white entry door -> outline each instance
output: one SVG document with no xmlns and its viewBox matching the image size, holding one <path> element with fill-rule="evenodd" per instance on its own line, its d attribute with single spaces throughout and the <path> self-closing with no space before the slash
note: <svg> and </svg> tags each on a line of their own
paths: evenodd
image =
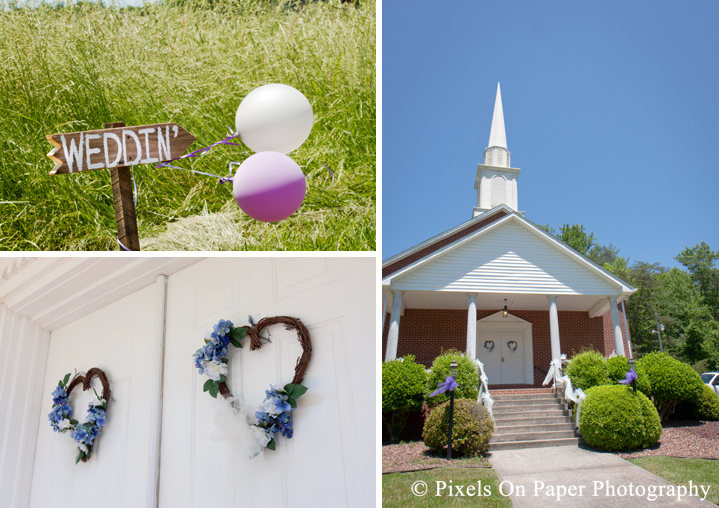
<svg viewBox="0 0 719 508">
<path fill-rule="evenodd" d="M 260 258 L 208 259 L 169 277 L 160 489 L 160 508 L 301 507 L 363 507 L 375 504 L 375 389 L 376 349 L 375 330 L 376 302 L 374 258 L 306 258 Z M 286 315 L 300 318 L 311 334 L 312 356 L 302 384 L 309 388 L 292 414 L 294 431 L 292 439 L 279 438 L 277 451 L 266 450 L 263 457 L 250 459 L 231 438 L 232 432 L 216 421 L 216 400 L 203 390 L 204 379 L 194 366 L 192 353 L 204 344 L 203 336 L 220 319 L 231 320 L 236 327 L 248 324 L 248 314 L 257 318 Z M 228 384 L 234 396 L 241 397 L 253 416 L 271 385 L 290 383 L 301 348 L 295 333 L 277 325 L 270 330 L 272 342 L 255 351 L 230 347 Z"/>
<path fill-rule="evenodd" d="M 490 331 L 483 333 L 478 349 L 478 357 L 484 364 L 486 373 L 490 384 L 520 384 L 525 383 L 525 340 L 523 331 L 513 330 L 509 331 Z"/>
<path fill-rule="evenodd" d="M 152 285 L 59 329 L 51 332 L 45 377 L 41 419 L 38 434 L 30 502 L 30 508 L 131 507 L 145 507 L 150 466 L 148 462 L 150 431 L 150 395 L 155 306 L 155 289 Z M 52 393 L 65 374 L 88 370 L 93 367 L 101 368 L 109 377 L 112 397 L 108 407 L 106 424 L 93 449 L 89 462 L 75 464 L 77 447 L 69 432 L 59 434 L 52 431 L 47 416 L 52 407 Z M 71 392 L 70 401 L 76 420 L 85 421 L 88 402 L 95 397 L 91 390 L 83 392 L 80 385 Z M 96 379 L 93 385 L 101 394 L 101 385 Z"/>
<path fill-rule="evenodd" d="M 490 385 L 507 384 L 533 384 L 533 357 L 531 323 L 511 315 L 507 318 L 502 317 L 500 312 L 479 321 L 477 329 L 477 358 L 482 361 Z"/>
</svg>

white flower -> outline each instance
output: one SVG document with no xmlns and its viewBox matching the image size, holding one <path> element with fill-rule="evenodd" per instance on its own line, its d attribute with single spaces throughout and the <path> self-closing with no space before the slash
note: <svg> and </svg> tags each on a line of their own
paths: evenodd
<svg viewBox="0 0 719 508">
<path fill-rule="evenodd" d="M 264 449 L 267 445 L 271 439 L 268 433 L 265 432 L 265 430 L 259 427 L 253 425 L 250 427 L 253 433 L 255 439 Z"/>
<path fill-rule="evenodd" d="M 211 333 L 213 332 L 208 331 L 206 333 L 205 331 L 204 339 L 208 341 L 212 341 L 214 339 L 211 337 Z"/>
<path fill-rule="evenodd" d="M 221 375 L 226 375 L 228 372 L 228 368 L 226 364 L 214 360 L 212 361 L 208 361 L 202 362 L 202 366 L 204 374 L 208 377 L 214 381 L 219 381 Z"/>
<path fill-rule="evenodd" d="M 106 403 L 105 399 L 97 399 L 92 401 L 87 405 L 92 406 L 100 406 Z"/>
<path fill-rule="evenodd" d="M 71 424 L 69 419 L 66 418 L 58 422 L 58 427 L 61 431 L 70 428 L 72 428 L 72 424 Z"/>
<path fill-rule="evenodd" d="M 261 410 L 267 413 L 271 416 L 275 417 L 281 414 L 283 411 L 276 406 L 274 398 L 271 397 L 266 399 L 261 406 Z"/>
<path fill-rule="evenodd" d="M 84 453 L 88 453 L 88 449 L 86 445 L 82 443 L 79 443 L 78 445 L 79 449 L 83 451 Z"/>
</svg>

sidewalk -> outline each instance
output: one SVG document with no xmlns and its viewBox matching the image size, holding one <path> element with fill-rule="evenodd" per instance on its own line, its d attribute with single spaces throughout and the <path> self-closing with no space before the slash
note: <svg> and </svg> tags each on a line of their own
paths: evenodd
<svg viewBox="0 0 719 508">
<path fill-rule="evenodd" d="M 575 446 L 493 451 L 490 460 L 502 483 L 502 491 L 510 496 L 515 508 L 540 508 L 557 506 L 584 507 L 665 507 L 717 507 L 712 502 L 702 501 L 708 486 L 693 484 L 690 493 L 688 488 L 677 486 L 611 453 L 605 453 Z"/>
</svg>

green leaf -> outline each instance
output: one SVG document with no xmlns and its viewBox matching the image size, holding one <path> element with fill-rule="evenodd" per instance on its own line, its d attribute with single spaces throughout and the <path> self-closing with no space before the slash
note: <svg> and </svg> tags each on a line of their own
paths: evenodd
<svg viewBox="0 0 719 508">
<path fill-rule="evenodd" d="M 83 457 L 83 453 L 80 449 L 76 458 L 75 464 L 78 464 Z"/>
<path fill-rule="evenodd" d="M 239 340 L 232 336 L 230 336 L 230 340 L 233 345 L 238 348 L 241 348 L 242 346 L 241 342 Z"/>
<path fill-rule="evenodd" d="M 289 383 L 284 386 L 284 389 L 286 393 L 288 396 L 292 396 L 295 386 L 294 384 Z"/>
<path fill-rule="evenodd" d="M 222 363 L 227 364 L 228 364 L 229 360 L 226 358 L 222 358 L 221 361 Z"/>
<path fill-rule="evenodd" d="M 67 373 L 63 379 L 62 384 L 63 388 L 64 387 L 66 386 L 70 378 L 71 374 L 69 372 L 68 375 Z"/>
<path fill-rule="evenodd" d="M 206 392 L 211 389 L 211 387 L 214 383 L 214 381 L 210 379 L 209 379 L 204 383 L 203 387 L 203 391 Z"/>
<path fill-rule="evenodd" d="M 220 378 L 219 382 L 222 383 L 222 382 L 226 382 L 227 380 L 226 376 L 225 375 L 221 375 Z"/>
<path fill-rule="evenodd" d="M 300 384 L 296 384 L 298 385 L 294 385 L 294 391 L 293 389 L 292 397 L 296 399 L 303 395 L 303 394 L 307 392 L 308 388 Z"/>
<path fill-rule="evenodd" d="M 77 425 L 78 423 L 78 421 L 73 419 L 71 419 L 70 422 L 72 425 Z M 64 429 L 67 430 L 69 429 Z"/>
<path fill-rule="evenodd" d="M 297 406 L 296 402 L 294 398 L 290 397 L 287 402 L 289 403 L 292 408 L 296 408 Z"/>
<path fill-rule="evenodd" d="M 212 382 L 212 383 L 209 390 L 210 394 L 213 398 L 217 398 L 218 393 L 219 391 L 219 387 L 217 383 L 216 382 Z"/>
<path fill-rule="evenodd" d="M 266 447 L 267 448 L 274 451 L 275 449 L 276 451 L 276 447 L 275 442 L 273 437 L 268 443 Z"/>
<path fill-rule="evenodd" d="M 248 328 L 244 327 L 237 327 L 239 328 L 234 328 L 232 332 L 233 337 L 239 340 L 240 340 L 245 337 L 248 331 Z"/>
<path fill-rule="evenodd" d="M 209 343 L 210 341 L 208 339 L 204 339 L 205 344 Z"/>
</svg>

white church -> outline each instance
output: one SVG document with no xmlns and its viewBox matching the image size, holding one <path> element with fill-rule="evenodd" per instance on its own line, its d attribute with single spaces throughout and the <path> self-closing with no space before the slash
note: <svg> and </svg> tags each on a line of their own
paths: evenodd
<svg viewBox="0 0 719 508">
<path fill-rule="evenodd" d="M 629 356 L 631 343 L 625 316 L 625 302 L 635 289 L 531 222 L 519 208 L 518 199 L 519 168 L 511 167 L 500 89 L 498 84 L 488 146 L 484 151 L 483 164 L 478 164 L 474 186 L 478 194 L 470 219 L 384 261 L 382 277 L 384 320 L 382 349 L 385 361 L 410 354 L 427 367 L 444 350 L 455 348 L 484 363 L 490 389 L 540 387 L 552 360 L 591 347 L 608 356 L 613 353 Z"/>
</svg>

